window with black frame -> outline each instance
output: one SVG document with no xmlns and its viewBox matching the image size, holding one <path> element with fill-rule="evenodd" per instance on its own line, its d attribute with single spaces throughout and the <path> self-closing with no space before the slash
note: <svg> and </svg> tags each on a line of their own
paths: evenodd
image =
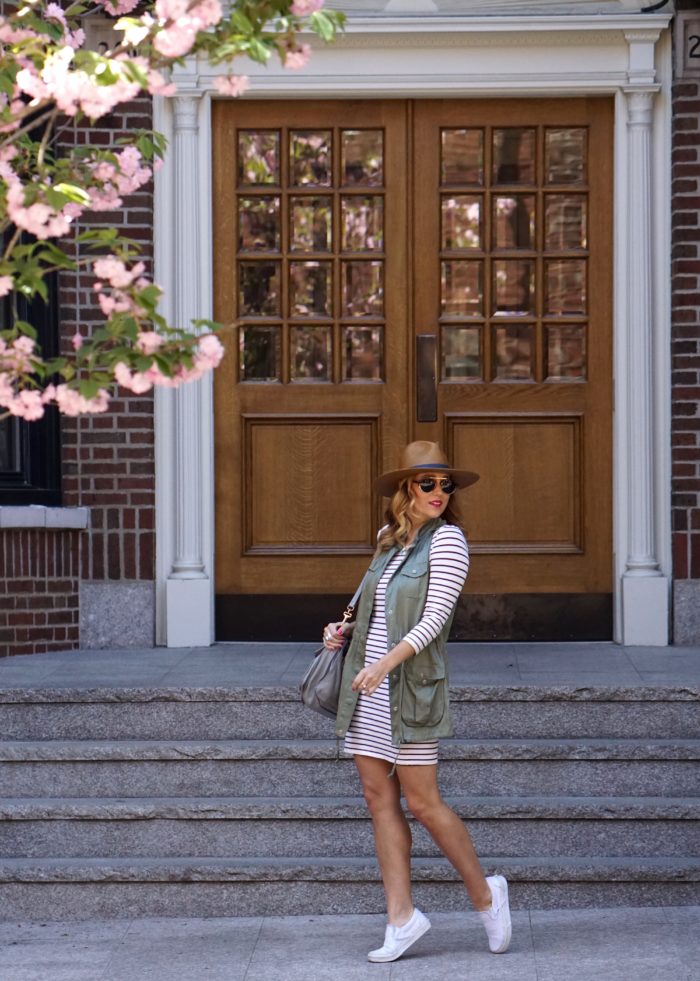
<svg viewBox="0 0 700 981">
<path fill-rule="evenodd" d="M 29 422 L 11 416 L 0 420 L 0 505 L 22 505 L 35 504 L 56 506 L 61 504 L 60 469 L 60 429 L 58 413 L 55 406 L 47 406 L 45 414 L 41 420 Z M 37 343 L 44 356 L 55 356 L 58 352 L 58 302 L 57 277 L 54 273 L 47 278 L 48 296 L 46 303 L 39 296 L 31 301 L 20 295 L 6 296 L 0 299 L 0 330 L 11 328 L 15 316 L 32 324 L 37 330 Z"/>
</svg>

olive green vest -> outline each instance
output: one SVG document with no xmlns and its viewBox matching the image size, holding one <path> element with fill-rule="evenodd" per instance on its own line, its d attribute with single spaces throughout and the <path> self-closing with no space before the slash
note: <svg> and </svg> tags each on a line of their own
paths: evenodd
<svg viewBox="0 0 700 981">
<path fill-rule="evenodd" d="M 454 609 L 439 635 L 416 655 L 407 659 L 389 674 L 392 739 L 394 745 L 419 742 L 452 735 L 453 730 L 449 710 L 449 696 L 446 651 L 446 643 L 454 613 Z M 429 552 L 433 534 L 445 522 L 438 517 L 423 525 L 387 585 L 385 600 L 385 611 L 389 651 L 421 620 L 426 600 L 429 578 Z M 397 545 L 376 556 L 370 565 L 358 606 L 355 628 L 345 661 L 336 724 L 336 735 L 345 737 L 359 695 L 351 689 L 352 680 L 364 665 L 366 641 L 377 585 L 387 565 L 400 550 Z"/>
</svg>

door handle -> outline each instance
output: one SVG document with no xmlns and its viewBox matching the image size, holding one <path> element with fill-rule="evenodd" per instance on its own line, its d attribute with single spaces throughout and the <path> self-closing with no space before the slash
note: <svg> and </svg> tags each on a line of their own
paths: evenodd
<svg viewBox="0 0 700 981">
<path fill-rule="evenodd" d="M 437 422 L 437 338 L 435 334 L 418 334 L 416 338 L 416 380 L 417 422 Z"/>
</svg>

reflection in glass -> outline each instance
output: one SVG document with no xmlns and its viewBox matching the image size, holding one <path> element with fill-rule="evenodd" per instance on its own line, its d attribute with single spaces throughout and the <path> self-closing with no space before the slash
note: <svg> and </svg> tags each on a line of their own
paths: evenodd
<svg viewBox="0 0 700 981">
<path fill-rule="evenodd" d="M 296 381 L 312 380 L 321 381 L 331 381 L 331 327 L 291 327 L 291 378 Z"/>
<path fill-rule="evenodd" d="M 371 327 L 343 327 L 342 376 L 345 381 L 380 381 L 382 377 L 382 328 L 377 326 Z"/>
<path fill-rule="evenodd" d="M 343 130 L 341 136 L 341 153 L 342 181 L 343 185 L 381 186 L 383 182 L 383 130 Z"/>
<path fill-rule="evenodd" d="M 552 194 L 545 197 L 545 248 L 549 251 L 560 251 L 586 248 L 587 242 L 587 201 L 585 195 L 566 195 Z"/>
<path fill-rule="evenodd" d="M 493 217 L 492 221 L 494 248 L 515 249 L 521 248 L 528 249 L 535 249 L 535 195 L 514 194 L 494 197 L 493 206 Z"/>
<path fill-rule="evenodd" d="M 442 248 L 447 250 L 476 249 L 481 248 L 481 208 L 482 200 L 481 196 L 467 195 L 442 196 L 441 202 L 442 210 Z"/>
<path fill-rule="evenodd" d="M 256 327 L 248 326 L 240 329 L 239 334 L 240 349 L 239 353 L 240 381 L 280 381 L 280 335 L 279 328 L 263 326 Z"/>
<path fill-rule="evenodd" d="M 483 314 L 483 263 L 478 261 L 456 260 L 443 260 L 441 264 L 441 311 L 443 316 L 450 317 L 478 316 Z"/>
<path fill-rule="evenodd" d="M 331 262 L 306 261 L 308 262 L 289 262 L 289 298 L 290 316 L 324 316 L 328 317 L 332 315 L 331 268 Z"/>
<path fill-rule="evenodd" d="M 586 312 L 586 265 L 585 260 L 548 260 L 546 264 L 545 280 L 546 284 L 546 309 L 548 314 L 582 314 Z"/>
<path fill-rule="evenodd" d="M 528 260 L 498 260 L 493 263 L 494 274 L 493 293 L 493 314 L 524 315 L 532 314 L 534 310 L 534 261 Z"/>
<path fill-rule="evenodd" d="M 345 316 L 362 317 L 383 317 L 383 263 L 379 261 L 347 261 L 342 263 L 343 289 L 343 310 Z"/>
<path fill-rule="evenodd" d="M 547 326 L 547 380 L 584 380 L 586 375 L 585 328 L 581 325 Z"/>
<path fill-rule="evenodd" d="M 240 131 L 238 135 L 238 179 L 240 184 L 279 184 L 279 150 L 280 136 L 278 131 Z"/>
<path fill-rule="evenodd" d="M 535 182 L 535 128 L 509 128 L 493 130 L 493 182 L 497 184 L 531 184 Z"/>
<path fill-rule="evenodd" d="M 257 262 L 241 261 L 239 265 L 239 316 L 280 316 L 280 264 L 276 262 L 261 261 Z"/>
<path fill-rule="evenodd" d="M 332 198 L 324 196 L 315 197 L 291 197 L 290 202 L 290 241 L 292 251 L 311 252 L 329 252 L 332 247 Z"/>
<path fill-rule="evenodd" d="M 312 185 L 330 186 L 332 181 L 331 158 L 332 135 L 330 131 L 293 131 L 290 138 L 291 164 L 290 183 L 295 186 Z"/>
<path fill-rule="evenodd" d="M 343 196 L 342 201 L 342 250 L 357 252 L 379 250 L 383 250 L 383 196 Z"/>
<path fill-rule="evenodd" d="M 482 185 L 484 181 L 484 137 L 482 129 L 443 129 L 441 133 L 442 145 L 441 172 L 441 181 L 443 185 L 452 184 L 475 184 Z"/>
<path fill-rule="evenodd" d="M 478 379 L 482 377 L 480 345 L 480 327 L 444 327 L 442 331 L 442 378 L 446 380 L 461 380 Z"/>
<path fill-rule="evenodd" d="M 586 183 L 587 132 L 585 128 L 552 128 L 545 131 L 545 182 L 549 184 L 575 184 Z"/>
<path fill-rule="evenodd" d="M 532 377 L 533 327 L 525 325 L 505 325 L 494 328 L 495 342 L 494 377 L 498 380 L 530 380 Z"/>
<path fill-rule="evenodd" d="M 239 216 L 239 247 L 241 251 L 279 251 L 280 245 L 279 209 L 280 202 L 277 196 L 262 196 L 260 197 L 240 197 L 238 202 Z"/>
</svg>

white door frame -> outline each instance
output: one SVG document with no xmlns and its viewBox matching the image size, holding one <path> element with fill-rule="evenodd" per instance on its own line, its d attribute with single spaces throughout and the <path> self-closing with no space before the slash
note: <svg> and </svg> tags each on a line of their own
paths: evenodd
<svg viewBox="0 0 700 981">
<path fill-rule="evenodd" d="M 345 35 L 334 45 L 316 49 L 308 66 L 301 72 L 247 65 L 253 84 L 249 98 L 524 97 L 607 95 L 615 96 L 613 525 L 614 573 L 614 639 L 621 644 L 667 645 L 671 572 L 670 486 L 670 167 L 672 54 L 668 15 L 641 14 L 541 17 L 515 16 L 502 17 L 434 16 L 351 18 Z M 214 507 L 213 384 L 211 376 L 176 390 L 156 389 L 156 643 L 174 647 L 208 645 L 214 642 Z M 155 126 L 171 141 L 167 163 L 155 176 L 155 279 L 165 288 L 165 313 L 172 321 L 186 326 L 193 318 L 210 316 L 213 308 L 211 101 L 216 70 L 204 62 L 192 62 L 174 74 L 179 88 L 175 97 L 155 100 Z"/>
</svg>

